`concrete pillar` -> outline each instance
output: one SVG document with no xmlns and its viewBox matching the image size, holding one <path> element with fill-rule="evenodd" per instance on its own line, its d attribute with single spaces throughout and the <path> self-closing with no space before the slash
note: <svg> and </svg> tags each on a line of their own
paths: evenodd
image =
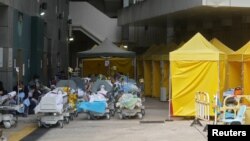
<svg viewBox="0 0 250 141">
<path fill-rule="evenodd" d="M 9 91 L 10 90 L 12 89 L 13 78 L 12 75 L 13 71 L 12 66 L 13 68 L 12 51 L 12 29 L 12 16 L 13 12 L 10 10 L 12 9 L 7 6 L 0 6 L 0 47 L 0 81 L 2 81 L 4 85 L 4 88 Z"/>
</svg>

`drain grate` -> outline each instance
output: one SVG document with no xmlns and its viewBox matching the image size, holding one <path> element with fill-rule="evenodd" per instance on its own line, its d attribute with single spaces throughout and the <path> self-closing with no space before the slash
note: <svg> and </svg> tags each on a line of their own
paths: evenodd
<svg viewBox="0 0 250 141">
<path fill-rule="evenodd" d="M 159 120 L 156 120 L 152 121 L 140 121 L 141 124 L 144 124 L 151 123 L 149 124 L 154 123 L 165 123 L 165 121 Z"/>
</svg>

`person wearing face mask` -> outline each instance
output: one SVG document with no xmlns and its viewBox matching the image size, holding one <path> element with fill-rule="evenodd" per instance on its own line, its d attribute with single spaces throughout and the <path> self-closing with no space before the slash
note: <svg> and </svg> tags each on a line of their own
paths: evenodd
<svg viewBox="0 0 250 141">
<path fill-rule="evenodd" d="M 31 87 L 30 85 L 30 90 L 28 94 L 29 99 L 30 103 L 29 110 L 29 114 L 33 114 L 34 113 L 34 109 L 38 103 L 38 100 L 41 95 L 41 92 L 37 89 L 36 85 L 32 85 Z"/>
<path fill-rule="evenodd" d="M 24 101 L 28 98 L 28 94 L 29 90 L 27 86 L 25 85 L 23 81 L 20 82 L 16 84 L 18 85 L 14 86 L 13 91 L 17 91 L 15 92 L 18 93 L 18 100 L 15 96 L 16 102 L 17 103 L 22 104 L 24 105 L 24 109 L 18 112 L 20 113 L 24 116 L 22 117 L 27 117 L 28 113 L 28 106 L 26 102 Z"/>
<path fill-rule="evenodd" d="M 7 93 L 8 92 L 4 89 L 2 81 L 0 81 L 0 104 L 2 105 L 6 104 L 7 99 L 8 101 L 8 96 L 6 95 Z"/>
<path fill-rule="evenodd" d="M 27 99 L 29 90 L 27 86 L 25 85 L 23 81 L 22 81 L 18 83 L 20 84 L 19 85 L 17 90 L 17 86 L 18 85 L 14 86 L 13 91 L 16 91 L 18 93 L 19 91 L 19 99 L 21 103 L 26 97 Z"/>
</svg>

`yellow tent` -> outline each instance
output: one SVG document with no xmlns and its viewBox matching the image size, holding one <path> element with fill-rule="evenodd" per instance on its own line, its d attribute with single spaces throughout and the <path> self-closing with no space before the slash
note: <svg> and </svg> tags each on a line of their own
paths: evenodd
<svg viewBox="0 0 250 141">
<path fill-rule="evenodd" d="M 100 74 L 107 75 L 107 71 L 108 72 L 104 64 L 105 60 L 103 59 L 99 59 L 100 58 L 96 59 L 84 59 L 82 60 L 83 74 L 82 72 L 83 76 L 88 76 L 92 74 Z"/>
<path fill-rule="evenodd" d="M 170 75 L 171 82 L 170 87 L 172 91 L 170 98 L 172 103 L 172 116 L 195 116 L 195 93 L 199 91 L 204 91 L 209 93 L 211 102 L 214 96 L 214 95 L 218 93 L 222 94 L 221 88 L 225 85 L 219 80 L 224 78 L 225 72 L 225 61 L 226 57 L 224 53 L 220 51 L 210 43 L 199 33 L 194 36 L 180 48 L 170 53 L 170 71 L 171 71 Z M 212 103 L 211 105 L 210 115 L 213 115 Z"/>
<path fill-rule="evenodd" d="M 153 69 L 152 92 L 152 96 L 155 97 L 160 97 L 160 95 L 161 87 L 166 89 L 167 94 L 168 96 L 168 91 L 169 73 L 169 52 L 174 50 L 177 46 L 175 43 L 170 43 L 166 45 L 164 44 L 160 45 L 157 52 L 152 55 L 153 65 Z"/>
<path fill-rule="evenodd" d="M 153 55 L 152 57 L 153 53 L 154 54 L 159 50 L 160 46 L 154 45 L 153 45 L 148 49 L 147 50 L 143 55 L 143 60 L 152 60 Z"/>
<path fill-rule="evenodd" d="M 144 53 L 143 57 L 143 61 L 144 75 L 144 92 L 145 96 L 152 96 L 152 74 L 153 76 L 152 71 L 152 54 L 156 52 L 158 48 L 158 46 L 154 45 L 153 45 Z"/>
<path fill-rule="evenodd" d="M 96 58 L 94 59 L 83 59 L 83 76 L 88 76 L 92 74 L 101 74 L 108 75 L 108 73 L 110 69 L 106 67 L 105 66 L 105 59 L 101 58 Z M 129 77 L 133 77 L 134 73 L 133 60 L 132 58 L 113 58 L 109 59 L 110 64 L 109 67 L 116 66 L 118 72 L 120 72 L 124 74 L 124 75 L 128 75 Z"/>
<path fill-rule="evenodd" d="M 229 54 L 235 53 L 234 52 L 234 51 L 228 47 L 216 38 L 214 38 L 209 42 L 211 43 L 218 49 L 228 55 Z M 231 88 L 229 82 L 229 69 L 230 65 L 228 65 L 227 61 L 226 64 L 226 72 L 225 79 L 221 79 L 221 81 L 225 80 L 226 81 L 222 83 L 225 83 L 225 88 Z M 227 57 L 228 59 L 228 56 Z"/>
<path fill-rule="evenodd" d="M 92 63 L 84 66 L 84 64 L 88 64 L 83 59 L 83 69 L 84 73 L 82 74 L 87 75 L 92 74 L 97 72 L 100 73 L 104 66 L 106 70 L 107 71 L 101 72 L 107 75 L 112 75 L 111 69 L 112 65 L 117 65 L 115 64 L 121 65 L 121 67 L 117 66 L 119 72 L 123 72 L 124 74 L 128 74 L 131 76 L 133 76 L 135 74 L 130 72 L 130 68 L 131 64 L 133 65 L 132 61 L 128 61 L 127 63 L 122 62 L 115 62 L 116 58 L 109 59 L 111 57 L 127 57 L 125 58 L 131 57 L 135 57 L 135 52 L 129 51 L 124 50 L 118 47 L 109 40 L 107 39 L 105 39 L 99 46 L 91 48 L 91 49 L 84 51 L 78 52 L 77 55 L 80 58 L 100 58 L 102 59 L 90 60 Z M 129 60 L 131 59 L 118 59 L 119 60 L 120 61 Z M 95 61 L 100 62 L 94 64 L 94 60 Z M 88 69 L 91 67 L 93 69 Z M 94 65 L 97 64 L 99 65 Z"/>
<path fill-rule="evenodd" d="M 185 43 L 186 42 L 182 41 L 179 43 L 177 48 L 178 48 L 184 45 Z"/>
<path fill-rule="evenodd" d="M 159 98 L 160 96 L 160 88 L 161 76 L 160 61 L 152 61 L 152 97 Z"/>
<path fill-rule="evenodd" d="M 216 38 L 213 38 L 210 42 L 218 49 L 223 52 L 227 54 L 235 53 L 234 52 L 234 51 L 228 47 Z"/>
<path fill-rule="evenodd" d="M 241 48 L 234 53 L 229 55 L 229 69 L 230 73 L 229 80 L 230 85 L 228 85 L 232 88 L 239 86 L 241 86 L 243 89 L 244 94 L 250 94 L 250 74 L 249 76 L 250 68 L 250 41 L 247 43 Z"/>
</svg>

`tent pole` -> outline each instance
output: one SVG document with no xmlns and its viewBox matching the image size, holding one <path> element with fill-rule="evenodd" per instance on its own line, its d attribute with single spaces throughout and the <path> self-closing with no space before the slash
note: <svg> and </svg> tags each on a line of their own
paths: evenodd
<svg viewBox="0 0 250 141">
<path fill-rule="evenodd" d="M 220 98 L 220 60 L 218 60 L 218 90 L 215 97 L 215 103 L 216 101 L 215 105 L 217 106 L 218 100 L 217 102 L 219 96 L 219 100 Z M 216 125 L 217 123 L 217 110 L 215 110 L 214 124 Z M 210 113 L 209 114 L 210 116 Z"/>
<path fill-rule="evenodd" d="M 81 62 L 80 65 L 81 77 L 83 77 L 83 59 L 80 59 Z"/>
<path fill-rule="evenodd" d="M 161 88 L 165 87 L 163 85 L 163 80 L 165 76 L 164 77 L 165 73 L 164 75 L 164 69 L 166 69 L 164 66 L 164 61 L 162 60 L 160 60 L 160 72 L 161 76 L 160 83 L 160 95 L 161 95 Z M 160 97 L 161 97 L 161 96 L 160 96 Z"/>
<path fill-rule="evenodd" d="M 153 64 L 152 60 L 149 60 L 150 64 L 150 71 L 151 69 L 150 74 L 150 96 L 153 97 Z"/>
<path fill-rule="evenodd" d="M 78 68 L 78 60 L 79 60 L 77 56 L 76 58 L 76 68 Z"/>
<path fill-rule="evenodd" d="M 108 58 L 109 63 L 108 68 L 108 77 L 112 76 L 111 75 L 111 67 L 110 69 L 111 60 Z"/>
<path fill-rule="evenodd" d="M 151 96 L 154 97 L 155 97 L 154 94 L 154 82 L 155 84 L 154 79 L 154 62 L 151 57 L 151 70 L 152 68 L 151 75 Z"/>
<path fill-rule="evenodd" d="M 169 109 L 168 114 L 168 118 L 164 121 L 173 121 L 173 119 L 171 119 L 171 107 L 172 99 L 171 98 L 172 90 L 171 75 L 171 63 L 169 63 L 169 98 L 168 102 L 169 100 L 168 106 L 169 104 L 168 109 Z"/>
<path fill-rule="evenodd" d="M 216 107 L 214 111 L 215 111 L 214 124 L 215 125 L 217 125 L 217 109 L 218 103 L 217 105 L 218 101 L 218 94 L 216 94 L 215 97 L 215 107 Z"/>
<path fill-rule="evenodd" d="M 242 94 L 244 94 L 244 64 L 243 55 L 241 55 L 241 63 L 240 61 L 241 65 L 241 77 L 240 75 L 241 79 L 241 83 L 240 86 L 241 84 Z M 237 86 L 236 85 L 236 87 L 237 87 Z"/>
<path fill-rule="evenodd" d="M 226 75 L 225 78 L 226 76 L 225 81 L 226 81 L 225 84 L 226 89 L 230 88 L 229 87 L 229 74 L 230 76 L 229 69 L 229 64 L 228 59 L 225 63 L 227 64 L 225 64 L 226 68 L 225 67 L 226 71 L 225 69 L 226 73 Z"/>
<path fill-rule="evenodd" d="M 220 61 L 218 59 L 218 92 L 220 96 Z"/>
<path fill-rule="evenodd" d="M 144 68 L 146 68 L 146 65 L 144 64 L 146 64 L 143 58 L 142 60 L 142 64 L 144 72 L 143 74 L 144 84 L 143 82 L 144 88 L 144 94 L 143 92 L 144 96 L 145 97 L 146 97 L 146 93 L 145 89 L 146 89 L 145 85 L 146 81 L 145 74 L 147 73 L 144 73 L 148 71 Z"/>
<path fill-rule="evenodd" d="M 241 81 L 242 89 L 242 93 L 244 93 L 244 86 L 245 88 L 244 83 L 244 70 L 245 72 L 244 67 L 244 60 L 242 58 L 241 68 L 242 66 L 242 70 L 241 74 L 242 72 L 241 77 Z"/>
</svg>

